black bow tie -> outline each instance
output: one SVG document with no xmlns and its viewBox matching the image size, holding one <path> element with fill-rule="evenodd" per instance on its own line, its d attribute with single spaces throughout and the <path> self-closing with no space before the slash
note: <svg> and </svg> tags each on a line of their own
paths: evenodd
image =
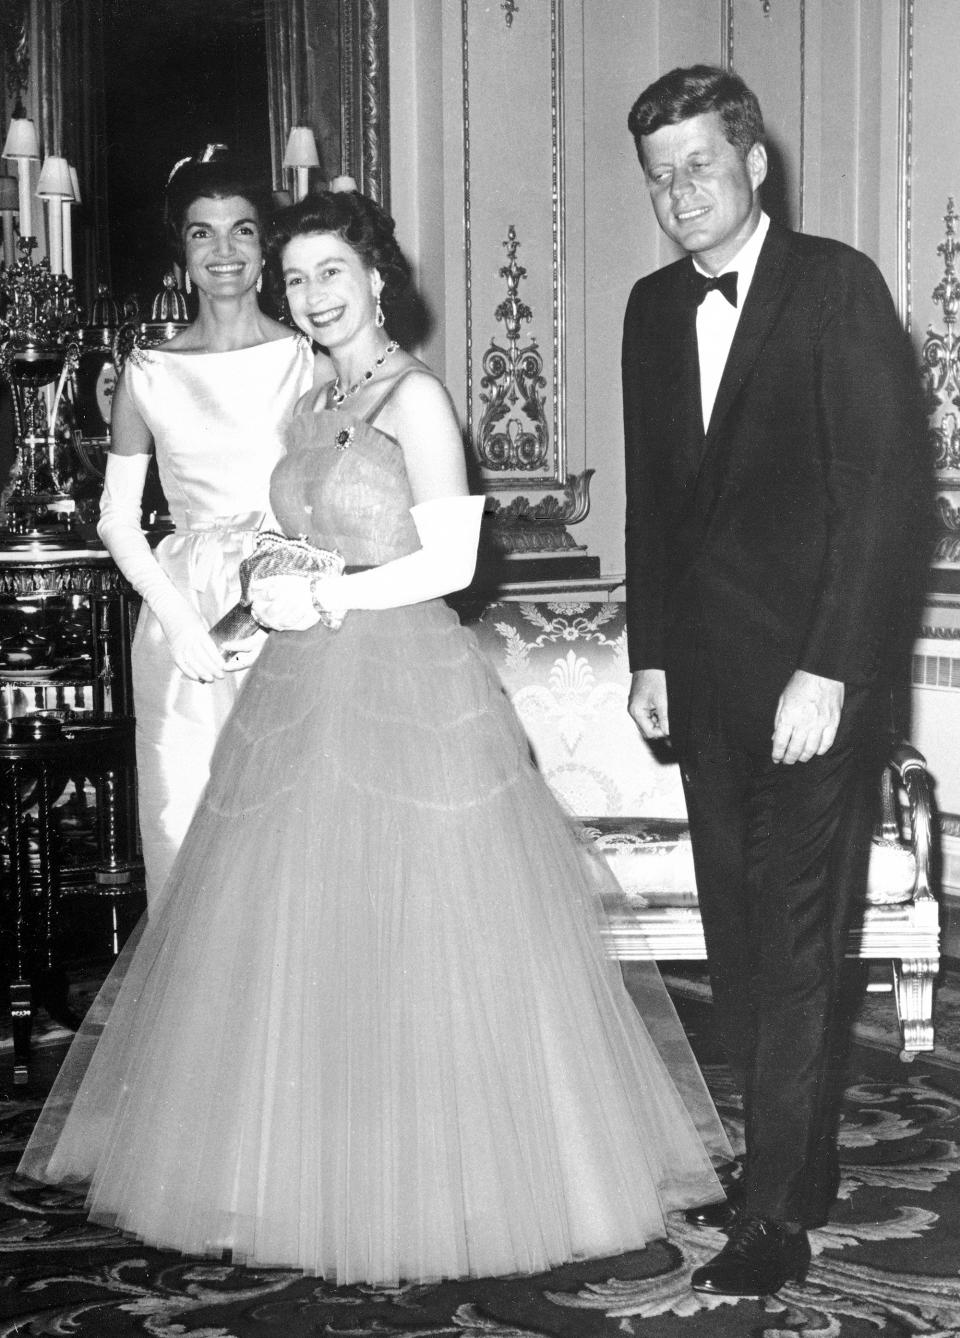
<svg viewBox="0 0 960 1338">
<path fill-rule="evenodd" d="M 718 290 L 732 306 L 737 307 L 737 284 L 738 276 L 737 272 L 728 272 L 716 277 L 707 276 L 693 268 L 692 275 L 693 290 L 696 304 L 700 306 L 709 291 Z"/>
</svg>

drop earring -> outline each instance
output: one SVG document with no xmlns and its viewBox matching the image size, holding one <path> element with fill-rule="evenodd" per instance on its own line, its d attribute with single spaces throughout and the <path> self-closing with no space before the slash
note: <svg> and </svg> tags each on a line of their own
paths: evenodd
<svg viewBox="0 0 960 1338">
<path fill-rule="evenodd" d="M 385 322 L 385 318 L 382 307 L 379 294 L 378 293 L 376 301 L 375 324 L 377 328 L 383 328 Z"/>
<path fill-rule="evenodd" d="M 185 275 L 184 284 L 185 292 L 189 295 L 192 291 L 192 285 L 190 275 L 188 270 L 185 270 Z"/>
<path fill-rule="evenodd" d="M 263 276 L 262 269 L 257 278 L 255 287 L 257 293 L 261 293 L 263 286 Z"/>
</svg>

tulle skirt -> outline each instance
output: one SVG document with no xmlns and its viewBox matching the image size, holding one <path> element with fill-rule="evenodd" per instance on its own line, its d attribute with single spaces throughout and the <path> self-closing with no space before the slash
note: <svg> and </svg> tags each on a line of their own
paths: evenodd
<svg viewBox="0 0 960 1338">
<path fill-rule="evenodd" d="M 166 887 L 114 969 L 73 1046 L 20 1167 L 46 1182 L 87 1184 L 90 1216 L 162 1247 L 302 1270 L 337 1281 L 381 1283 L 544 1270 L 569 1259 L 631 1250 L 664 1233 L 664 1212 L 722 1195 L 710 1161 L 730 1151 L 655 968 L 648 973 L 642 1020 L 599 940 L 600 896 L 609 874 L 584 848 L 531 762 L 525 737 L 477 642 L 440 600 L 392 612 L 351 612 L 341 629 L 272 634 L 219 739 L 208 787 Z"/>
</svg>

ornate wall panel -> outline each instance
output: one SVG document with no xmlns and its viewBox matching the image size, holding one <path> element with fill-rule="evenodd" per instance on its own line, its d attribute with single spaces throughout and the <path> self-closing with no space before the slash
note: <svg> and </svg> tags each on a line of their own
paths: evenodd
<svg viewBox="0 0 960 1338">
<path fill-rule="evenodd" d="M 931 585 L 941 622 L 960 613 L 960 353 L 960 331 L 957 327 L 960 310 L 960 225 L 955 202 L 960 202 L 960 153 L 953 116 L 944 113 L 944 93 L 955 79 L 956 54 L 960 48 L 960 11 L 947 0 L 926 0 L 909 4 L 912 108 L 910 195 L 906 222 L 910 239 L 909 267 L 914 334 L 922 346 L 930 420 L 939 527 Z M 956 806 L 960 810 L 960 786 Z"/>
<path fill-rule="evenodd" d="M 946 269 L 948 199 L 960 209 L 960 145 L 951 99 L 960 44 L 960 4 L 955 0 L 629 0 L 390 0 L 391 6 L 423 26 L 406 48 L 415 56 L 430 45 L 425 10 L 442 34 L 442 91 L 444 211 L 434 233 L 425 212 L 418 222 L 425 255 L 443 254 L 445 284 L 436 299 L 445 327 L 435 340 L 446 349 L 446 370 L 475 448 L 483 410 L 483 356 L 497 343 L 504 361 L 536 340 L 542 363 L 547 460 L 528 457 L 534 468 L 483 468 L 482 487 L 505 498 L 535 484 L 555 493 L 562 474 L 594 468 L 590 514 L 575 531 L 600 557 L 604 574 L 622 570 L 623 477 L 618 344 L 623 310 L 633 280 L 675 257 L 656 226 L 625 125 L 627 110 L 643 86 L 671 66 L 702 61 L 729 65 L 754 86 L 761 99 L 778 162 L 764 194 L 769 211 L 789 224 L 849 242 L 876 260 L 930 373 L 931 445 L 940 461 L 936 482 L 943 521 L 938 559 L 913 668 L 913 738 L 931 761 L 941 809 L 960 834 L 960 712 L 956 677 L 960 631 L 960 295 Z M 521 277 L 505 275 L 513 225 Z M 518 335 L 511 345 L 505 317 L 511 312 Z"/>
<path fill-rule="evenodd" d="M 463 33 L 462 54 L 463 193 L 466 300 L 466 426 L 484 475 L 495 489 L 553 485 L 564 481 L 567 460 L 564 394 L 566 253 L 565 249 L 564 60 L 564 18 L 562 0 L 519 0 L 510 6 L 461 0 Z"/>
</svg>

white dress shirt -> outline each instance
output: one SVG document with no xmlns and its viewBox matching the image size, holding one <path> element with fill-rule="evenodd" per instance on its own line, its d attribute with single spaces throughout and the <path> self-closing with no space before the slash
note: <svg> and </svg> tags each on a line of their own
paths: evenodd
<svg viewBox="0 0 960 1338">
<path fill-rule="evenodd" d="M 696 323 L 704 431 L 708 427 L 720 382 L 739 319 L 755 270 L 760 251 L 769 227 L 769 217 L 763 212 L 755 231 L 736 255 L 721 269 L 720 274 L 735 271 L 737 275 L 737 306 L 732 306 L 723 294 L 716 290 L 709 291 L 698 308 Z M 708 273 L 694 260 L 694 267 L 702 274 Z"/>
</svg>

